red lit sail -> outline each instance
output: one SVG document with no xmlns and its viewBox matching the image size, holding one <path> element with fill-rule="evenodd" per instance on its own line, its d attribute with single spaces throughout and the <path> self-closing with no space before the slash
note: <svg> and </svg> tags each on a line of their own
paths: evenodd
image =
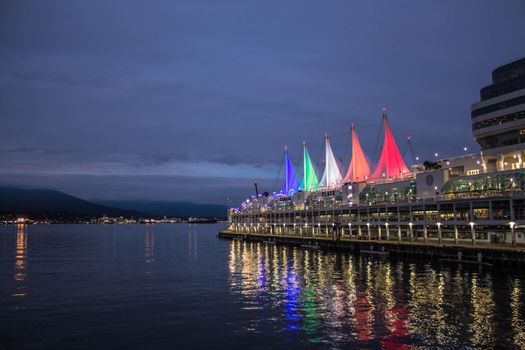
<svg viewBox="0 0 525 350">
<path fill-rule="evenodd" d="M 375 179 L 382 178 L 397 178 L 402 177 L 409 172 L 408 168 L 400 153 L 391 131 L 389 123 L 385 112 L 383 116 L 384 120 L 384 141 L 380 158 L 376 167 L 371 177 Z"/>
<path fill-rule="evenodd" d="M 352 123 L 352 156 L 350 164 L 346 175 L 344 179 L 345 182 L 359 182 L 366 181 L 370 173 L 370 166 L 368 161 L 363 151 L 358 138 L 354 125 Z"/>
</svg>

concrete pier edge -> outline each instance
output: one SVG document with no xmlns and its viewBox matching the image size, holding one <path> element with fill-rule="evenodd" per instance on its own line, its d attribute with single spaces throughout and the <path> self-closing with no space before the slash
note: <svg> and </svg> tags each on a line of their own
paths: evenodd
<svg viewBox="0 0 525 350">
<path fill-rule="evenodd" d="M 312 244 L 316 244 L 322 249 L 355 252 L 368 251 L 387 252 L 392 256 L 424 258 L 430 260 L 439 260 L 443 262 L 449 262 L 484 265 L 496 265 L 525 266 L 525 247 L 495 246 L 438 243 L 432 242 L 418 242 L 390 240 L 369 240 L 345 238 L 337 239 L 326 237 L 310 237 L 286 235 L 272 235 L 236 232 L 227 229 L 218 232 L 218 238 L 240 240 L 250 242 L 258 242 L 263 243 L 271 240 L 277 244 L 295 246 L 302 246 Z"/>
</svg>

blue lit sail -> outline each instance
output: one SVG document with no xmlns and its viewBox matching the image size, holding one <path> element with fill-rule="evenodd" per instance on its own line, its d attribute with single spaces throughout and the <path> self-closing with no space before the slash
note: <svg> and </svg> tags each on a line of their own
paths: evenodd
<svg viewBox="0 0 525 350">
<path fill-rule="evenodd" d="M 295 171 L 286 146 L 285 147 L 285 154 L 284 158 L 285 162 L 284 167 L 285 165 L 285 178 L 283 186 L 282 185 L 281 193 L 286 194 L 292 193 L 298 191 L 299 187 Z"/>
</svg>

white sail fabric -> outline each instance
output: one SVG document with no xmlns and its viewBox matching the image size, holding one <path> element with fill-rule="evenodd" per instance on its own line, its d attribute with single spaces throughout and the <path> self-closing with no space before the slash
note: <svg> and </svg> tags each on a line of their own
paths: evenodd
<svg viewBox="0 0 525 350">
<path fill-rule="evenodd" d="M 330 144 L 329 139 L 327 134 L 325 134 L 325 170 L 319 185 L 321 187 L 331 187 L 341 182 L 342 178 L 339 165 L 334 155 Z"/>
</svg>

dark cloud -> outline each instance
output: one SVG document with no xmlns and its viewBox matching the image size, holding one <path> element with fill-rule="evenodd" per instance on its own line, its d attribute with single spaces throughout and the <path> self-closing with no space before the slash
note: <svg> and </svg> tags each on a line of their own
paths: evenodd
<svg viewBox="0 0 525 350">
<path fill-rule="evenodd" d="M 294 1 L 257 3 L 246 1 L 219 2 L 67 1 L 3 1 L 0 5 L 0 160 L 0 180 L 25 176 L 32 181 L 77 192 L 74 186 L 81 186 L 86 197 L 126 196 L 134 181 L 146 189 L 149 176 L 167 175 L 166 180 L 151 183 L 149 197 L 168 194 L 192 200 L 193 183 L 199 185 L 199 196 L 209 190 L 218 198 L 245 191 L 238 178 L 248 181 L 274 182 L 279 169 L 283 146 L 287 144 L 298 166 L 302 141 L 307 140 L 314 159 L 321 160 L 323 132 L 329 132 L 337 156 L 348 162 L 348 139 L 350 122 L 356 122 L 365 150 L 371 158 L 375 150 L 382 107 L 388 106 L 392 126 L 402 149 L 405 136 L 411 136 L 417 153 L 424 158 L 433 154 L 454 155 L 466 145 L 474 149 L 470 127 L 469 106 L 478 99 L 479 89 L 489 83 L 492 68 L 524 54 L 525 28 L 523 1 L 494 2 L 473 0 L 460 2 L 416 3 L 405 1 L 371 3 Z M 187 176 L 177 190 L 164 191 L 172 176 Z M 62 177 L 74 176 L 75 180 L 68 188 Z M 224 186 L 216 189 L 206 177 Z M 61 178 L 55 184 L 49 178 Z"/>
</svg>

